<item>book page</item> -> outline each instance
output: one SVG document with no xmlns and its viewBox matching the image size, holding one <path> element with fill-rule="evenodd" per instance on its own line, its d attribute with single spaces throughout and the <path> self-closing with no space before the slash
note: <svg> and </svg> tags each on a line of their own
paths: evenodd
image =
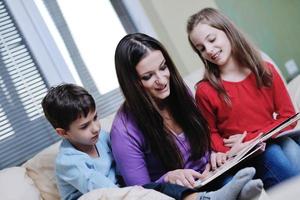
<svg viewBox="0 0 300 200">
<path fill-rule="evenodd" d="M 195 188 L 199 188 L 205 185 L 225 172 L 236 165 L 240 162 L 253 155 L 264 150 L 265 146 L 264 142 L 283 129 L 300 119 L 300 114 L 296 112 L 296 114 L 290 117 L 266 133 L 255 139 L 246 147 L 239 152 L 228 160 L 225 164 L 218 168 L 214 171 L 210 172 L 206 178 L 201 180 L 197 180 Z"/>
</svg>

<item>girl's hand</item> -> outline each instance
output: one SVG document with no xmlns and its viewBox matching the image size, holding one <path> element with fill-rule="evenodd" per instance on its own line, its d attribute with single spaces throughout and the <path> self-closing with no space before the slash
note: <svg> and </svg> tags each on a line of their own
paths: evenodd
<svg viewBox="0 0 300 200">
<path fill-rule="evenodd" d="M 243 149 L 249 145 L 249 143 L 250 143 L 260 137 L 263 133 L 261 133 L 257 136 L 251 140 L 248 141 L 243 143 L 244 142 L 242 142 L 245 136 L 246 136 L 246 132 L 244 132 L 242 136 L 237 142 L 237 143 L 233 145 L 231 149 L 227 152 L 227 157 L 229 158 L 234 156 Z"/>
<path fill-rule="evenodd" d="M 240 141 L 244 141 L 243 140 L 245 137 L 247 133 L 247 131 L 244 131 L 243 134 L 236 134 L 231 136 L 227 139 L 225 138 L 224 140 L 223 138 L 224 146 L 230 147 L 234 147 L 233 146 Z"/>
<path fill-rule="evenodd" d="M 210 158 L 210 163 L 212 171 L 216 170 L 217 168 L 218 167 L 219 167 L 225 163 L 227 159 L 227 154 L 220 152 L 212 152 Z"/>
<path fill-rule="evenodd" d="M 238 152 L 242 150 L 248 143 L 248 142 L 243 143 L 243 140 L 246 136 L 247 132 L 246 131 L 240 136 L 242 137 L 239 137 L 231 148 L 227 153 L 228 158 L 235 156 Z"/>
<path fill-rule="evenodd" d="M 196 171 L 191 169 L 176 169 L 178 170 L 169 171 L 164 178 L 164 181 L 167 182 L 180 185 L 191 188 L 193 188 L 195 184 L 195 180 L 202 178 L 203 178 L 203 175 Z"/>
</svg>

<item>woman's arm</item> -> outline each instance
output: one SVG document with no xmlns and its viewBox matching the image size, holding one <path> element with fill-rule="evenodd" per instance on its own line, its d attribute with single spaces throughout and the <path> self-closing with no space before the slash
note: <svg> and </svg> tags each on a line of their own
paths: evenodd
<svg viewBox="0 0 300 200">
<path fill-rule="evenodd" d="M 144 153 L 142 149 L 142 144 L 139 138 L 134 137 L 134 134 L 129 134 L 127 128 L 121 123 L 113 124 L 111 131 L 111 142 L 113 155 L 117 165 L 117 167 L 122 175 L 127 186 L 136 185 L 142 185 L 151 182 L 148 171 L 146 163 L 144 157 L 145 157 Z"/>
<path fill-rule="evenodd" d="M 145 158 L 144 145 L 143 139 L 138 136 L 137 129 L 133 127 L 131 127 L 130 123 L 126 122 L 127 128 L 121 120 L 115 120 L 111 130 L 111 135 L 112 151 L 118 167 L 123 177 L 125 182 L 127 186 L 136 185 L 141 185 L 146 184 L 151 182 Z M 184 185 L 188 187 L 192 187 L 196 179 L 204 177 L 200 173 L 195 171 L 191 169 L 177 169 L 166 173 L 156 180 L 151 180 L 158 183 L 161 182 L 168 182 L 176 184 Z"/>
</svg>

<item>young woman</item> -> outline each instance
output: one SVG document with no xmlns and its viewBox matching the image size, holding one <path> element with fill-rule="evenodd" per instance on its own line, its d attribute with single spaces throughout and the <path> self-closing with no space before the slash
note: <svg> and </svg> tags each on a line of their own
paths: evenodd
<svg viewBox="0 0 300 200">
<path fill-rule="evenodd" d="M 187 28 L 190 43 L 195 52 L 199 55 L 205 66 L 205 70 L 204 79 L 198 83 L 196 93 L 196 100 L 199 107 L 209 124 L 212 142 L 212 146 L 215 151 L 230 154 L 235 153 L 247 145 L 250 141 L 283 121 L 295 113 L 292 103 L 284 84 L 280 76 L 271 63 L 264 62 L 261 57 L 259 51 L 254 48 L 228 18 L 215 9 L 210 8 L 206 8 L 191 16 L 188 21 Z M 299 168 L 300 149 L 296 142 L 290 138 L 286 138 L 269 141 L 263 154 L 251 160 L 251 165 L 256 166 L 257 174 L 263 180 L 266 188 L 295 175 L 299 173 Z M 295 126 L 291 126 L 286 129 L 292 129 Z M 276 178 L 271 180 L 272 176 Z"/>
<path fill-rule="evenodd" d="M 209 160 L 212 165 L 221 165 L 226 159 L 223 153 L 217 154 L 211 153 L 210 146 L 209 130 L 206 122 L 198 110 L 195 102 L 167 52 L 160 42 L 151 37 L 144 34 L 137 33 L 125 36 L 118 44 L 115 54 L 115 62 L 118 79 L 126 101 L 119 110 L 114 120 L 111 131 L 112 151 L 118 167 L 127 185 L 141 185 L 151 182 L 161 183 L 165 182 L 174 183 L 189 187 L 193 187 L 196 179 L 202 178 L 209 169 Z M 231 182 L 215 192 L 204 193 L 200 194 L 200 199 L 249 199 L 260 193 L 262 186 L 261 180 L 250 180 L 254 174 L 253 168 L 242 170 L 237 173 Z M 246 178 L 249 182 L 240 182 Z"/>
<path fill-rule="evenodd" d="M 196 107 L 196 103 L 188 90 L 166 50 L 158 41 L 153 38 L 143 34 L 132 34 L 124 37 L 119 43 L 116 49 L 115 56 L 115 64 L 119 83 L 125 98 L 125 102 L 120 109 L 116 116 L 112 126 L 111 134 L 113 153 L 122 175 L 127 185 L 143 184 L 151 181 L 176 183 L 190 186 L 194 184 L 194 179 L 201 178 L 209 161 L 210 151 L 210 137 L 207 123 Z"/>
</svg>

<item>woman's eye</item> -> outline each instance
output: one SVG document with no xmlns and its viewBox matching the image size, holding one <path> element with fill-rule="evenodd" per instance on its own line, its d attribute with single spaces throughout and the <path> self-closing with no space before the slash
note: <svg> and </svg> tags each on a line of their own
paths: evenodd
<svg viewBox="0 0 300 200">
<path fill-rule="evenodd" d="M 141 79 L 146 81 L 150 79 L 152 76 L 151 74 L 147 75 L 142 76 L 142 78 Z"/>
<path fill-rule="evenodd" d="M 93 120 L 95 121 L 99 118 L 97 117 L 99 116 L 95 115 Z"/>
</svg>

